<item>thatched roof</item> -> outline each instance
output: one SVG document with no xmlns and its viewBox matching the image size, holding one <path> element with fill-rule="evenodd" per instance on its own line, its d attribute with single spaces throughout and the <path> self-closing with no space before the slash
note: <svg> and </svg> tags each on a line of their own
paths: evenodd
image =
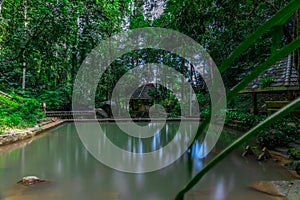
<svg viewBox="0 0 300 200">
<path fill-rule="evenodd" d="M 294 90 L 298 88 L 299 88 L 299 84 L 298 79 L 297 72 L 293 65 L 292 55 L 289 55 L 289 56 L 279 61 L 278 61 L 271 67 L 250 83 L 241 93 L 261 92 L 276 91 L 282 91 L 291 89 Z M 265 87 L 262 87 L 263 78 L 264 79 L 266 79 L 266 77 L 271 77 L 272 79 L 269 86 Z"/>
<path fill-rule="evenodd" d="M 131 99 L 154 99 L 154 97 L 150 95 L 149 96 L 149 91 L 152 90 L 156 90 L 156 88 L 154 84 L 152 83 L 148 83 L 150 84 L 146 84 L 141 86 L 135 90 L 131 97 Z"/>
</svg>

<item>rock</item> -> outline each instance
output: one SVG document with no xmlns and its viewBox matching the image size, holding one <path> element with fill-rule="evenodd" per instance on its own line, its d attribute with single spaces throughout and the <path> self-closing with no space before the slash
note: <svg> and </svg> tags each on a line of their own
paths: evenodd
<svg viewBox="0 0 300 200">
<path fill-rule="evenodd" d="M 276 199 L 293 200 L 299 200 L 300 182 L 300 180 L 292 180 L 290 181 L 264 181 L 256 182 L 250 185 L 250 188 L 254 189 L 260 192 L 276 197 Z"/>
<path fill-rule="evenodd" d="M 272 182 L 264 181 L 257 181 L 259 182 L 255 182 L 248 186 L 250 187 L 250 188 L 255 190 L 272 196 L 283 197 L 283 196 L 276 188 L 273 184 Z"/>
<path fill-rule="evenodd" d="M 42 182 L 45 182 L 45 180 L 43 180 L 35 176 L 25 176 L 27 177 L 23 177 L 22 180 L 21 179 L 18 183 L 28 186 L 31 185 Z"/>
<path fill-rule="evenodd" d="M 279 192 L 279 193 L 284 194 L 285 197 L 289 200 L 299 200 L 300 182 L 300 180 L 292 180 L 290 181 L 274 181 L 272 182 Z"/>
</svg>

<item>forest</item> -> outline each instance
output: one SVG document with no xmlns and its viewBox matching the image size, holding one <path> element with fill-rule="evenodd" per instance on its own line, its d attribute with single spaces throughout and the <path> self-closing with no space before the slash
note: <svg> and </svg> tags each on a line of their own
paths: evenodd
<svg viewBox="0 0 300 200">
<path fill-rule="evenodd" d="M 76 198 L 98 197 L 98 184 L 106 183 L 102 192 L 113 191 L 110 196 L 126 195 L 140 199 L 142 194 L 152 199 L 159 193 L 158 183 L 149 189 L 145 180 L 152 182 L 154 176 L 147 174 L 143 177 L 134 173 L 155 172 L 159 179 L 170 183 L 171 190 L 160 192 L 164 195 L 181 200 L 206 176 L 221 177 L 222 181 L 201 193 L 217 195 L 219 183 L 225 188 L 229 185 L 222 179 L 231 173 L 237 189 L 242 178 L 236 175 L 230 163 L 220 171 L 214 166 L 234 160 L 232 166 L 237 165 L 237 173 L 251 175 L 244 180 L 257 176 L 260 180 L 277 173 L 280 179 L 287 178 L 281 172 L 284 160 L 293 174 L 289 176 L 299 180 L 300 172 L 300 36 L 300 0 L 43 0 L 0 0 L 0 170 L 0 179 L 9 181 L 0 181 L 0 199 L 9 186 L 15 187 L 17 178 L 32 169 L 45 180 L 32 176 L 34 184 L 45 182 L 54 183 L 46 195 L 48 199 L 53 199 L 51 195 L 80 195 Z M 31 198 L 30 194 L 39 194 L 42 189 L 28 191 L 25 186 L 24 193 L 13 190 L 13 195 Z M 149 38 L 169 45 L 174 51 L 149 45 Z M 109 65 L 99 77 L 99 69 L 84 68 L 85 65 L 96 65 L 100 63 Z M 172 30 L 174 40 L 163 40 L 161 34 Z M 147 163 L 141 153 L 158 153 Z M 94 122 L 101 122 L 103 134 L 99 136 Z M 186 38 L 183 47 L 178 45 L 178 35 Z M 136 31 L 141 34 L 136 36 L 134 43 L 128 36 Z M 108 165 L 96 156 L 108 155 Z M 172 144 L 176 144 L 165 154 L 160 150 Z M 125 128 L 133 124 L 129 134 L 118 125 L 123 124 Z M 48 133 L 35 140 L 31 138 L 44 131 Z M 175 158 L 172 162 L 159 168 L 150 168 L 158 164 L 164 164 Z M 197 66 L 193 61 L 200 58 L 205 61 Z M 288 188 L 300 186 L 300 182 L 295 182 L 299 184 L 289 183 Z M 149 139 L 144 130 L 154 131 Z M 109 165 L 116 157 L 116 168 Z M 191 59 L 181 56 L 193 52 Z M 206 81 L 204 73 L 209 73 L 210 81 Z M 15 147 L 1 147 L 12 143 L 16 143 Z M 123 150 L 119 155 L 113 145 Z M 241 156 L 236 152 L 237 148 L 243 149 Z M 132 51 L 125 53 L 128 43 Z M 201 45 L 200 49 L 194 48 L 193 43 Z M 114 59 L 116 52 L 125 52 Z M 180 76 L 172 76 L 173 71 L 179 72 Z M 133 43 L 137 46 L 148 48 L 133 48 Z M 24 185 L 25 176 L 19 183 Z M 123 92 L 132 96 L 123 97 Z M 214 72 L 220 75 L 221 82 Z M 183 170 L 178 174 L 175 169 Z M 106 142 L 106 133 L 110 141 Z M 133 163 L 138 163 L 129 170 Z M 221 199 L 228 198 L 221 194 Z M 244 187 L 241 193 L 246 194 Z M 129 157 L 125 159 L 125 151 Z"/>
<path fill-rule="evenodd" d="M 43 115 L 40 111 L 42 102 L 46 103 L 48 110 L 71 110 L 73 86 L 78 70 L 86 57 L 100 42 L 118 33 L 133 29 L 147 27 L 158 27 L 175 30 L 188 36 L 203 46 L 212 58 L 221 71 L 226 90 L 230 90 L 254 70 L 280 49 L 295 40 L 299 34 L 299 10 L 287 20 L 273 27 L 252 44 L 232 62 L 227 70 L 222 69 L 222 64 L 245 39 L 292 1 L 286 0 L 249 0 L 245 1 L 235 0 L 199 0 L 195 1 L 185 0 L 180 1 L 172 0 L 139 1 L 135 0 L 56 1 L 14 0 L 6 0 L 1 2 L 0 9 L 1 30 L 0 35 L 0 57 L 1 61 L 0 90 L 10 95 L 13 99 L 6 99 L 2 96 L 9 106 L 1 105 L 1 123 L 5 126 L 36 123 Z M 96 107 L 100 107 L 102 102 L 110 100 L 114 86 L 123 74 L 137 66 L 149 62 L 161 62 L 179 71 L 185 76 L 186 80 L 191 81 L 191 75 L 184 59 L 173 59 L 177 56 L 161 50 L 146 49 L 132 52 L 121 57 L 113 62 L 111 70 L 107 70 L 99 81 L 95 99 Z M 197 99 L 202 107 L 210 103 L 206 88 L 199 74 L 194 74 L 193 88 L 197 94 Z M 166 91 L 156 94 L 161 104 L 168 107 L 168 111 L 174 116 L 178 115 L 175 98 Z M 230 109 L 247 111 L 251 105 L 248 95 L 240 95 L 229 104 Z M 292 53 L 294 57 L 293 62 L 299 75 L 299 49 Z M 238 117 L 242 118 L 244 113 L 237 113 Z M 209 111 L 203 109 L 204 116 Z"/>
</svg>

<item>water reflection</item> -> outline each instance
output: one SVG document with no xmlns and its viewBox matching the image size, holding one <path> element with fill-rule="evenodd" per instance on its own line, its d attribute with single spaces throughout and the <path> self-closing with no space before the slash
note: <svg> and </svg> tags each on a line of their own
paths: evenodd
<svg viewBox="0 0 300 200">
<path fill-rule="evenodd" d="M 92 200 L 101 199 L 114 199 L 118 198 L 122 200 L 159 199 L 165 200 L 173 199 L 176 194 L 207 162 L 214 153 L 207 159 L 200 159 L 206 145 L 198 141 L 191 149 L 172 165 L 159 171 L 143 174 L 129 174 L 116 171 L 100 163 L 88 153 L 77 136 L 74 124 L 67 124 L 51 131 L 45 136 L 33 141 L 30 145 L 2 154 L 0 158 L 0 196 L 6 196 L 6 199 L 15 199 L 30 200 L 41 199 L 46 200 L 59 199 L 73 199 L 77 200 L 86 199 Z M 265 164 L 261 166 L 255 161 L 243 159 L 233 154 L 225 160 L 203 179 L 188 195 L 188 199 L 203 199 L 207 200 L 226 199 L 240 199 L 236 196 L 246 199 L 265 199 L 253 191 L 247 190 L 246 186 L 250 183 L 259 180 L 265 180 L 288 179 L 283 176 L 281 169 Z M 104 125 L 109 138 L 125 149 L 140 153 L 155 149 L 167 144 L 172 138 L 176 138 L 178 123 L 168 123 L 160 134 L 157 134 L 150 139 L 137 139 L 116 133 L 117 128 L 110 124 Z M 51 180 L 51 184 L 44 187 L 20 188 L 15 185 L 18 180 L 27 175 L 35 175 L 47 180 Z M 163 151 L 159 151 L 159 158 L 170 159 Z M 186 135 L 191 129 L 190 125 L 185 127 Z M 97 141 L 97 144 L 104 145 L 103 141 Z M 137 159 L 132 155 L 131 160 Z M 87 135 L 89 130 L 87 125 Z"/>
<path fill-rule="evenodd" d="M 162 123 L 147 123 L 147 126 L 151 129 L 151 133 L 152 137 L 138 138 L 140 137 L 134 137 L 122 131 L 119 127 L 114 124 L 110 123 L 102 123 L 101 126 L 102 130 L 106 133 L 106 137 L 114 144 L 120 148 L 132 152 L 139 153 L 143 153 L 152 152 L 157 150 L 165 146 L 174 139 L 179 143 L 180 138 L 176 135 L 179 127 L 179 123 L 168 123 L 163 126 Z M 190 123 L 188 126 L 194 127 L 193 130 L 196 128 L 195 125 L 197 123 Z M 127 141 L 126 146 L 124 146 L 124 141 Z M 139 123 L 139 125 L 144 126 L 143 123 Z M 190 135 L 185 133 L 181 135 Z"/>
<path fill-rule="evenodd" d="M 224 186 L 225 184 L 224 185 L 224 181 L 223 177 L 221 178 L 220 178 L 216 186 L 215 192 L 214 195 L 214 199 L 217 200 L 224 200 L 226 196 L 226 194 Z"/>
<path fill-rule="evenodd" d="M 189 159 L 195 158 L 193 160 L 193 161 L 195 165 L 198 168 L 196 169 L 201 169 L 203 167 L 203 163 L 202 159 L 199 159 L 199 154 L 202 144 L 199 142 L 197 142 L 192 146 L 191 151 L 192 152 L 190 152 L 192 156 L 190 157 L 193 157 Z"/>
</svg>

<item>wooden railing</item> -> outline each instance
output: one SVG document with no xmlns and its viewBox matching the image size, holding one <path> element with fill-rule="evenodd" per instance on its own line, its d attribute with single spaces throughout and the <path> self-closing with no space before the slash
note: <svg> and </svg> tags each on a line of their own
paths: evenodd
<svg viewBox="0 0 300 200">
<path fill-rule="evenodd" d="M 65 119 L 80 118 L 85 119 L 95 119 L 95 111 L 91 110 L 87 111 L 45 111 L 46 117 L 57 117 Z"/>
<path fill-rule="evenodd" d="M 270 115 L 276 112 L 280 109 L 289 104 L 291 102 L 289 101 L 266 101 L 266 107 L 268 115 Z M 298 108 L 291 112 L 292 115 L 300 115 L 300 109 Z"/>
</svg>

